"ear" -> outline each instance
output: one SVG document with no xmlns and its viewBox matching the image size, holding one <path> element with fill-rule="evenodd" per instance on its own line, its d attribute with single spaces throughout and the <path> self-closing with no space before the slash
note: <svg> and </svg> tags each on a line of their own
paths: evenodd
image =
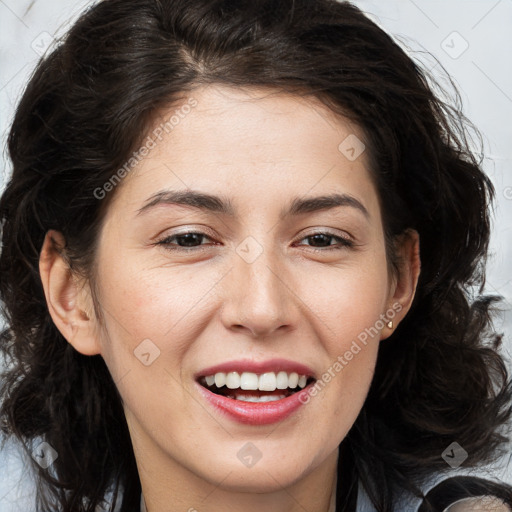
<svg viewBox="0 0 512 512">
<path fill-rule="evenodd" d="M 388 312 L 394 312 L 394 315 L 387 315 L 387 318 L 391 320 L 393 324 L 391 328 L 386 325 L 383 329 L 381 339 L 384 339 L 392 334 L 400 322 L 406 315 L 410 308 L 413 302 L 420 273 L 421 265 L 419 243 L 419 236 L 418 232 L 412 229 L 408 229 L 398 236 L 395 242 L 399 268 L 397 274 L 393 277 L 388 298 Z"/>
<path fill-rule="evenodd" d="M 89 285 L 78 278 L 71 270 L 65 255 L 65 241 L 62 233 L 50 229 L 46 234 L 40 255 L 39 264 L 39 269 L 43 287 L 49 311 L 55 325 L 70 344 L 79 352 L 85 355 L 95 355 L 101 353 L 98 335 L 97 322 L 94 311 Z"/>
</svg>

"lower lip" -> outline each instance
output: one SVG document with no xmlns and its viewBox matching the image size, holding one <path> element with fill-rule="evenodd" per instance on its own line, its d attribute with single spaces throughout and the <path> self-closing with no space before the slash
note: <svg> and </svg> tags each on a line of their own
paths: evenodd
<svg viewBox="0 0 512 512">
<path fill-rule="evenodd" d="M 278 400 L 270 402 L 246 402 L 229 398 L 213 393 L 198 383 L 199 391 L 202 395 L 214 408 L 237 422 L 252 425 L 266 425 L 278 422 L 284 420 L 296 411 L 308 401 L 300 401 L 301 396 L 307 399 L 309 388 L 315 382 L 311 382 L 308 386 L 288 397 Z"/>
</svg>

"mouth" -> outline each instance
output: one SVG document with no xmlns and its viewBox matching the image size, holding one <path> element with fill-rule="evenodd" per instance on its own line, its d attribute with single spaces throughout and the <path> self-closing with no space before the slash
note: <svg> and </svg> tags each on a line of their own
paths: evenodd
<svg viewBox="0 0 512 512">
<path fill-rule="evenodd" d="M 309 402 L 309 393 L 316 380 L 314 372 L 311 368 L 303 364 L 283 358 L 276 358 L 263 361 L 257 361 L 245 359 L 228 361 L 202 370 L 194 376 L 199 394 L 213 413 L 242 424 L 253 426 L 263 426 L 286 420 L 293 415 L 299 420 L 302 416 L 294 415 Z"/>
<path fill-rule="evenodd" d="M 230 371 L 232 372 L 218 372 L 198 377 L 197 382 L 203 387 L 213 394 L 241 402 L 263 403 L 279 401 L 288 398 L 313 383 L 317 380 L 309 375 L 283 371 L 259 373 Z"/>
</svg>

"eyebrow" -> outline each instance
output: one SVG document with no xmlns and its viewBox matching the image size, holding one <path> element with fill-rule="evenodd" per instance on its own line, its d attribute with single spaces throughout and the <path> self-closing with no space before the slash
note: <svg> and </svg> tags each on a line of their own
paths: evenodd
<svg viewBox="0 0 512 512">
<path fill-rule="evenodd" d="M 223 214 L 230 216 L 235 216 L 235 209 L 229 198 L 222 196 L 217 196 L 188 189 L 180 191 L 171 191 L 165 190 L 152 195 L 138 211 L 137 209 L 137 216 L 155 207 L 162 204 L 187 206 L 206 211 Z M 363 213 L 367 220 L 370 218 L 369 212 L 359 200 L 348 194 L 333 193 L 332 194 L 310 197 L 300 197 L 294 198 L 288 208 L 283 209 L 280 214 L 281 220 L 289 216 L 293 216 L 341 207 L 351 207 Z"/>
</svg>

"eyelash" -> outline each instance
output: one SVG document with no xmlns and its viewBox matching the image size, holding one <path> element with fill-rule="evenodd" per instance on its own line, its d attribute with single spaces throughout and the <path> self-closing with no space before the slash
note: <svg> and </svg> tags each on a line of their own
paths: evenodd
<svg viewBox="0 0 512 512">
<path fill-rule="evenodd" d="M 201 248 L 206 244 L 201 244 L 195 247 L 189 247 L 173 246 L 170 241 L 176 238 L 183 237 L 187 235 L 196 235 L 212 239 L 212 238 L 205 233 L 198 231 L 188 231 L 185 232 L 166 237 L 156 242 L 154 245 L 159 245 L 164 246 L 166 250 L 172 251 L 189 252 L 205 250 Z M 320 231 L 309 234 L 299 240 L 311 238 L 315 236 L 322 235 L 335 240 L 341 244 L 341 247 L 332 246 L 322 247 L 312 247 L 312 249 L 322 252 L 329 251 L 337 251 L 349 248 L 353 248 L 355 244 L 352 240 L 329 232 Z"/>
</svg>

